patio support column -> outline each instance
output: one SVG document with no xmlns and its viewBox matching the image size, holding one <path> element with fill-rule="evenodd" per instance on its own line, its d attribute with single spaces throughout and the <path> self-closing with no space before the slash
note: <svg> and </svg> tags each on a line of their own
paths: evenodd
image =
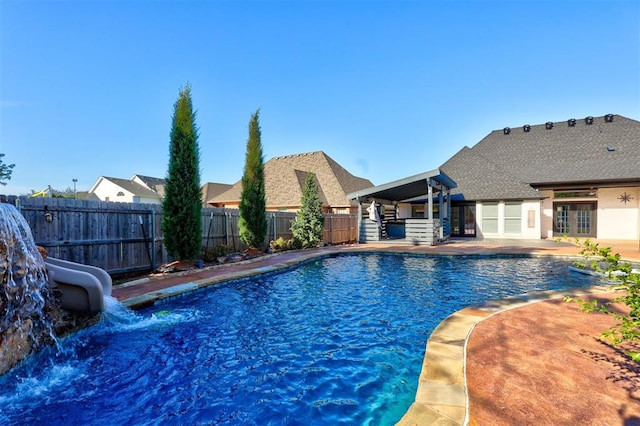
<svg viewBox="0 0 640 426">
<path fill-rule="evenodd" d="M 447 187 L 446 192 L 446 199 L 447 213 L 446 218 L 447 216 L 447 223 L 446 230 L 447 235 L 450 235 L 451 229 L 451 191 L 449 187 Z"/>
<path fill-rule="evenodd" d="M 361 230 L 362 210 L 362 202 L 360 198 L 357 199 L 358 202 L 357 221 L 357 238 L 356 242 L 359 243 L 361 242 L 360 235 Z"/>
<path fill-rule="evenodd" d="M 439 213 L 441 226 L 444 226 L 444 221 L 445 215 L 444 206 L 443 189 L 442 184 L 440 187 L 438 199 L 439 203 Z"/>
<path fill-rule="evenodd" d="M 433 191 L 431 179 L 427 179 L 428 189 L 428 219 L 432 220 L 433 218 Z"/>
</svg>

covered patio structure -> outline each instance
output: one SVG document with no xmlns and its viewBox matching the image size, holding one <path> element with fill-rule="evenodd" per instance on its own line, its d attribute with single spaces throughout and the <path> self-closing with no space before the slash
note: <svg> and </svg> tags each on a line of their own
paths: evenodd
<svg viewBox="0 0 640 426">
<path fill-rule="evenodd" d="M 347 198 L 358 201 L 358 239 L 360 243 L 389 241 L 417 245 L 435 245 L 449 238 L 450 234 L 450 217 L 451 207 L 450 190 L 456 187 L 456 183 L 438 168 L 424 173 L 347 194 Z M 363 216 L 363 203 L 368 205 Z"/>
</svg>

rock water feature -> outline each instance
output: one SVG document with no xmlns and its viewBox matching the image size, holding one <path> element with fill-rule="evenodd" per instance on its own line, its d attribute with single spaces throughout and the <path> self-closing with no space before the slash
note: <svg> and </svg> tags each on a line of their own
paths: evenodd
<svg viewBox="0 0 640 426">
<path fill-rule="evenodd" d="M 45 263 L 35 244 L 28 224 L 15 207 L 9 204 L 0 203 L 0 376 L 41 346 L 55 342 L 54 326 L 60 319 L 60 313 L 49 285 Z"/>
</svg>

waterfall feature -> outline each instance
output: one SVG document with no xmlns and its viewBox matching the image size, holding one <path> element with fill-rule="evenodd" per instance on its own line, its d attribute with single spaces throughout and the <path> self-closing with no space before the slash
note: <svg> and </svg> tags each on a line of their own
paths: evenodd
<svg viewBox="0 0 640 426">
<path fill-rule="evenodd" d="M 54 342 L 55 338 L 53 326 L 59 316 L 49 284 L 45 264 L 35 244 L 28 224 L 15 207 L 9 204 L 0 203 L 0 376 L 42 345 Z"/>
</svg>

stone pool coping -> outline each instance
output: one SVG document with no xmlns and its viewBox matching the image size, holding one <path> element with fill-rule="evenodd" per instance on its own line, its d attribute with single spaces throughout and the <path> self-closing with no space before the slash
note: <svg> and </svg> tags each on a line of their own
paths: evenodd
<svg viewBox="0 0 640 426">
<path fill-rule="evenodd" d="M 426 351 L 415 400 L 398 424 L 403 425 L 429 424 L 442 425 L 466 425 L 469 419 L 468 400 L 465 371 L 466 349 L 467 340 L 474 327 L 483 320 L 495 314 L 545 300 L 567 296 L 576 296 L 606 292 L 608 287 L 598 286 L 593 288 L 534 292 L 491 301 L 476 307 L 467 307 L 450 315 L 436 327 L 427 342 Z M 488 245 L 451 244 L 429 247 L 422 246 L 360 245 L 349 245 L 316 249 L 277 253 L 242 262 L 169 275 L 165 277 L 145 279 L 132 282 L 114 288 L 113 296 L 128 307 L 139 308 L 152 305 L 160 301 L 219 283 L 282 270 L 318 258 L 347 253 L 371 253 L 379 252 L 430 255 L 476 255 L 483 256 L 506 255 L 523 255 L 535 257 L 550 256 L 577 259 L 579 248 L 571 245 L 545 244 L 533 242 L 529 245 L 520 243 L 513 245 L 492 246 Z"/>
</svg>

